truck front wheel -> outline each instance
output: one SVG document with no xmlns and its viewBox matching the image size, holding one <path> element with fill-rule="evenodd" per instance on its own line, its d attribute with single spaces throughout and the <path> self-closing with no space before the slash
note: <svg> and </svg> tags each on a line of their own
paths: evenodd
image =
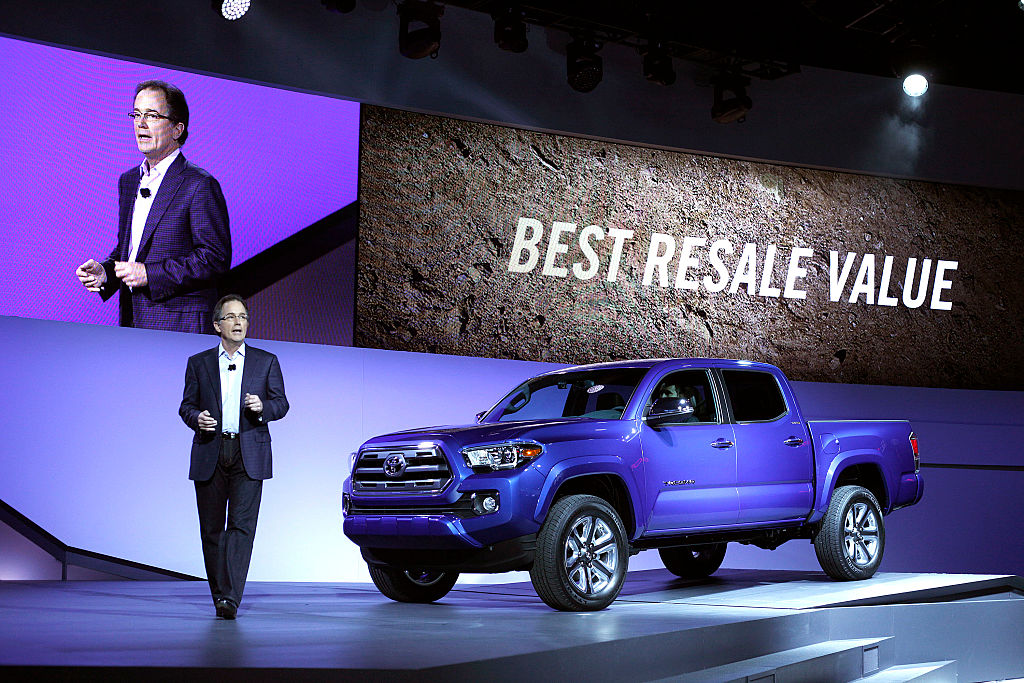
<svg viewBox="0 0 1024 683">
<path fill-rule="evenodd" d="M 569 495 L 553 504 L 538 535 L 534 563 L 530 572 L 532 582 L 539 597 L 552 608 L 564 611 L 594 611 L 603 609 L 615 600 L 624 582 L 628 561 L 628 552 L 625 530 L 617 512 L 603 499 L 589 495 Z"/>
<path fill-rule="evenodd" d="M 686 579 L 699 579 L 708 577 L 716 571 L 722 564 L 726 551 L 727 543 L 719 543 L 692 547 L 672 547 L 659 549 L 660 556 L 667 569 L 678 577 Z"/>
<path fill-rule="evenodd" d="M 409 570 L 390 567 L 382 567 L 367 565 L 372 581 L 384 596 L 399 602 L 428 603 L 436 601 L 443 597 L 451 590 L 459 576 L 458 572 L 451 572 L 420 570 Z"/>
<path fill-rule="evenodd" d="M 885 533 L 883 519 L 879 504 L 871 492 L 861 486 L 842 486 L 834 492 L 820 529 L 814 540 L 816 555 L 823 570 L 834 580 L 858 580 L 870 578 L 879 567 L 884 551 Z"/>
</svg>

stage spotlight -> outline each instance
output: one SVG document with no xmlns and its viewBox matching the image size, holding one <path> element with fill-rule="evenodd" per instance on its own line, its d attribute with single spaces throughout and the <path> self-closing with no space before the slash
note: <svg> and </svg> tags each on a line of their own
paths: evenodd
<svg viewBox="0 0 1024 683">
<path fill-rule="evenodd" d="M 908 96 L 915 97 L 919 97 L 927 92 L 929 85 L 928 79 L 923 75 L 919 73 L 912 73 L 903 80 L 903 90 Z"/>
<path fill-rule="evenodd" d="M 340 13 L 351 13 L 355 8 L 356 4 L 356 0 L 321 0 L 321 2 L 325 7 L 329 11 Z"/>
<path fill-rule="evenodd" d="M 600 83 L 603 77 L 603 65 L 602 58 L 596 54 L 601 47 L 600 43 L 592 39 L 577 37 L 567 47 L 567 79 L 570 86 L 578 92 L 590 92 Z"/>
<path fill-rule="evenodd" d="M 228 20 L 236 20 L 240 18 L 249 10 L 250 4 L 250 0 L 212 0 L 212 8 L 224 18 Z"/>
<path fill-rule="evenodd" d="M 525 14 L 517 5 L 506 5 L 501 7 L 491 15 L 495 21 L 494 30 L 494 42 L 503 50 L 518 53 L 525 52 L 528 46 L 527 33 L 527 26 L 524 20 Z"/>
<path fill-rule="evenodd" d="M 646 80 L 665 86 L 672 85 L 677 78 L 673 68 L 671 54 L 664 48 L 660 42 L 652 42 L 640 50 L 643 57 L 643 75 Z"/>
<path fill-rule="evenodd" d="M 746 94 L 745 88 L 750 80 L 740 76 L 722 74 L 714 80 L 714 101 L 711 111 L 711 116 L 714 121 L 724 124 L 735 122 L 741 123 L 745 121 L 746 115 L 752 107 L 752 100 Z"/>
<path fill-rule="evenodd" d="M 901 44 L 891 47 L 890 62 L 894 73 L 902 82 L 902 87 L 905 94 L 911 97 L 919 97 L 926 93 L 929 87 L 929 80 L 932 75 L 931 70 L 934 64 L 934 59 L 931 51 L 926 47 L 915 42 Z"/>
<path fill-rule="evenodd" d="M 429 56 L 436 59 L 439 50 L 441 37 L 440 18 L 445 8 L 426 0 L 406 0 L 397 6 L 400 19 L 399 50 L 402 55 L 410 59 L 419 59 Z"/>
</svg>

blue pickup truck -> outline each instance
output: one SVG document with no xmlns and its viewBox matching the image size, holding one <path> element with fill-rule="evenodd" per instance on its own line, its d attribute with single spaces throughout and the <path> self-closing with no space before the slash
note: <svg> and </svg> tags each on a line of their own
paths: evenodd
<svg viewBox="0 0 1024 683">
<path fill-rule="evenodd" d="M 883 515 L 919 501 L 924 493 L 916 439 L 907 421 L 805 421 L 789 382 L 778 368 L 763 363 L 707 359 L 660 359 L 586 365 L 545 373 L 516 387 L 469 426 L 432 427 L 383 435 L 368 440 L 353 455 L 351 473 L 343 488 L 344 534 L 359 546 L 374 583 L 385 596 L 401 602 L 432 602 L 448 593 L 460 573 L 528 570 L 539 597 L 554 609 L 573 611 L 601 610 L 616 598 L 624 581 L 630 555 L 657 548 L 667 569 L 685 579 L 705 578 L 720 567 L 729 541 L 773 549 L 793 538 L 811 539 L 823 570 L 835 580 L 869 579 L 881 563 L 885 541 Z"/>
</svg>

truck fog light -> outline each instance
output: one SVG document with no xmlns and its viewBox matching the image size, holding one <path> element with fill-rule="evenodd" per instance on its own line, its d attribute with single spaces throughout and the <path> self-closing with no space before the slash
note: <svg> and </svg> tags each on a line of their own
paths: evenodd
<svg viewBox="0 0 1024 683">
<path fill-rule="evenodd" d="M 500 506 L 498 493 L 495 491 L 482 492 L 474 493 L 472 497 L 474 511 L 479 515 L 490 514 L 498 511 Z"/>
</svg>

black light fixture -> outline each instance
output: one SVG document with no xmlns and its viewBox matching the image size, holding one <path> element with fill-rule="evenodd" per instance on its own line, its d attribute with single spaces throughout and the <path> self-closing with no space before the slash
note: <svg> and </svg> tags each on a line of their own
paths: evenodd
<svg viewBox="0 0 1024 683">
<path fill-rule="evenodd" d="M 510 4 L 500 6 L 491 14 L 495 22 L 494 29 L 494 42 L 503 50 L 518 53 L 525 52 L 528 46 L 527 33 L 527 25 L 525 21 L 525 12 L 517 5 Z"/>
<path fill-rule="evenodd" d="M 603 64 L 602 59 L 597 53 L 602 44 L 591 38 L 578 36 L 567 46 L 567 79 L 570 86 L 578 92 L 590 92 L 600 83 L 603 77 Z"/>
<path fill-rule="evenodd" d="M 323 4 L 328 11 L 340 13 L 351 13 L 355 8 L 356 4 L 356 0 L 321 0 L 321 4 Z"/>
<path fill-rule="evenodd" d="M 646 80 L 664 86 L 672 85 L 676 80 L 676 75 L 673 67 L 671 54 L 660 41 L 651 40 L 640 50 L 643 58 L 643 75 Z"/>
<path fill-rule="evenodd" d="M 398 12 L 400 19 L 399 50 L 402 55 L 410 59 L 419 59 L 429 56 L 436 59 L 439 50 L 441 37 L 440 18 L 445 8 L 427 0 L 406 0 L 398 5 Z"/>
<path fill-rule="evenodd" d="M 724 124 L 735 122 L 741 123 L 745 121 L 746 115 L 752 107 L 752 100 L 746 93 L 746 86 L 750 83 L 748 78 L 734 74 L 721 74 L 714 80 L 714 101 L 711 111 L 711 116 L 714 121 Z"/>
<path fill-rule="evenodd" d="M 230 20 L 236 20 L 240 18 L 249 10 L 250 4 L 250 0 L 212 0 L 211 5 L 213 10 L 219 14 L 224 18 Z"/>
</svg>

